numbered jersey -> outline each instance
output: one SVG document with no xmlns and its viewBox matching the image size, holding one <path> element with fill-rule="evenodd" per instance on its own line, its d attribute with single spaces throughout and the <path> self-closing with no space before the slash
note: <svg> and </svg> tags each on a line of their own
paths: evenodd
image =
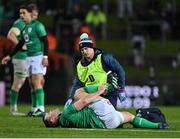
<svg viewBox="0 0 180 139">
<path fill-rule="evenodd" d="M 80 61 L 77 66 L 77 71 L 79 80 L 86 86 L 92 86 L 90 85 L 97 86 L 98 86 L 106 83 L 107 81 L 107 77 L 106 73 L 103 68 L 102 65 L 101 59 L 102 55 L 103 54 L 99 54 L 96 59 L 91 62 L 88 66 L 83 66 Z"/>
<path fill-rule="evenodd" d="M 16 20 L 13 24 L 12 28 L 16 28 L 17 29 L 21 32 L 22 32 L 26 25 L 25 24 L 23 20 L 21 19 L 17 19 L 19 20 Z M 16 54 L 16 56 L 15 54 L 13 58 L 18 59 L 24 59 L 28 56 L 27 55 L 26 51 L 22 50 L 20 52 L 19 50 Z M 17 36 L 18 40 L 22 39 L 21 38 L 21 33 Z"/>
<path fill-rule="evenodd" d="M 43 54 L 44 46 L 40 39 L 41 37 L 46 36 L 47 33 L 46 32 L 44 25 L 40 22 L 36 20 L 33 20 L 33 21 L 26 25 L 26 26 L 22 33 L 24 41 L 25 41 L 25 45 L 27 46 L 27 55 L 30 56 L 34 56 L 41 55 Z"/>
</svg>

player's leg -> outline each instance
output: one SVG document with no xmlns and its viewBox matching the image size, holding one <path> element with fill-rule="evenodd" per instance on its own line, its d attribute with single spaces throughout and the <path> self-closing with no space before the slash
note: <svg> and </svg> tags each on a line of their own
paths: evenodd
<svg viewBox="0 0 180 139">
<path fill-rule="evenodd" d="M 37 111 L 33 113 L 33 116 L 40 116 L 45 112 L 44 99 L 44 91 L 43 87 L 44 83 L 44 76 L 46 72 L 46 68 L 42 66 L 42 60 L 43 56 L 41 55 L 38 56 L 30 57 L 30 59 L 33 59 L 31 65 L 31 70 L 33 70 L 29 73 L 31 73 L 31 80 L 33 87 L 33 92 L 35 95 L 35 96 Z"/>
<path fill-rule="evenodd" d="M 38 109 L 37 105 L 38 107 L 38 100 L 36 98 L 36 94 L 35 89 L 32 84 L 32 77 L 29 77 L 28 79 L 31 91 L 31 109 L 28 113 L 27 116 L 32 116 L 34 112 L 36 112 Z M 41 80 L 42 87 L 43 85 L 44 87 L 44 81 L 45 83 L 44 78 L 44 76 Z"/>
<path fill-rule="evenodd" d="M 146 119 L 135 116 L 132 114 L 128 112 L 121 112 L 122 116 L 123 114 L 124 119 L 124 123 L 126 123 L 131 122 L 135 127 L 142 128 L 158 129 L 164 129 L 168 128 L 168 126 L 164 126 L 164 124 L 162 123 L 156 123 L 146 120 Z"/>
<path fill-rule="evenodd" d="M 32 83 L 34 87 L 34 91 L 36 100 L 36 108 L 43 112 L 45 111 L 44 104 L 44 90 L 41 82 L 43 77 L 43 75 L 41 74 L 35 74 L 33 75 L 32 76 Z"/>
<path fill-rule="evenodd" d="M 115 109 L 108 99 L 103 98 L 98 101 L 96 101 L 88 106 L 88 107 L 92 109 L 96 114 L 103 122 L 106 128 L 116 128 L 121 124 L 122 124 L 124 120 L 123 121 L 123 117 L 121 113 L 116 111 Z"/>
<path fill-rule="evenodd" d="M 31 96 L 31 109 L 27 114 L 27 116 L 32 116 L 33 112 L 37 111 L 37 108 L 36 97 L 33 85 L 32 86 L 32 82 L 31 79 L 32 81 L 31 77 L 31 75 L 28 79 L 29 84 L 30 88 Z"/>
<path fill-rule="evenodd" d="M 12 86 L 10 92 L 10 110 L 12 115 L 24 115 L 23 113 L 19 113 L 17 107 L 18 99 L 19 91 L 23 85 L 27 76 L 26 62 L 25 58 L 24 60 L 14 59 L 13 58 L 14 72 L 14 78 Z"/>
<path fill-rule="evenodd" d="M 17 106 L 18 100 L 19 91 L 22 86 L 24 83 L 26 78 L 15 76 L 17 75 L 14 75 L 14 79 L 10 92 L 10 110 L 12 115 L 21 115 L 17 113 L 19 113 L 18 110 Z"/>
</svg>

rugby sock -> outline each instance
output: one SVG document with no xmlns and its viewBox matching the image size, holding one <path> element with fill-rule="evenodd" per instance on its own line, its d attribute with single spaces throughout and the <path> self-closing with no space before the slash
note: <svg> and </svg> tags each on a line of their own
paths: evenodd
<svg viewBox="0 0 180 139">
<path fill-rule="evenodd" d="M 149 128 L 154 129 L 158 129 L 160 125 L 159 123 L 154 123 L 147 120 L 146 119 L 135 116 L 135 118 L 133 120 L 132 124 L 136 126 L 136 127 Z"/>
<path fill-rule="evenodd" d="M 44 92 L 43 88 L 42 88 L 35 90 L 36 96 L 37 106 L 40 110 L 44 112 Z"/>
<path fill-rule="evenodd" d="M 36 99 L 36 93 L 35 92 L 31 92 L 31 103 L 32 111 L 36 111 L 37 104 Z"/>
<path fill-rule="evenodd" d="M 10 92 L 10 105 L 17 105 L 18 97 L 18 95 L 19 93 L 11 89 Z"/>
</svg>

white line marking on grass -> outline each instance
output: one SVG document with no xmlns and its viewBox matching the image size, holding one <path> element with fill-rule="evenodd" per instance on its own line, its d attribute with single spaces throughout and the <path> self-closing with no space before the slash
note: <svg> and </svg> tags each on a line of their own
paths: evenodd
<svg viewBox="0 0 180 139">
<path fill-rule="evenodd" d="M 180 133 L 180 130 L 166 130 L 168 129 L 161 130 L 157 129 L 156 131 L 156 129 L 152 130 L 148 129 L 149 130 L 141 129 L 143 130 L 139 129 L 121 129 L 123 130 L 119 129 L 122 133 L 123 132 L 130 132 L 128 131 L 135 132 L 143 132 L 141 131 L 146 132 L 159 132 L 174 133 Z M 117 131 L 118 129 L 94 129 L 80 128 L 67 128 L 65 129 L 72 130 L 88 130 L 92 131 L 90 130 L 95 131 L 93 130 L 99 131 L 97 130 L 102 131 L 108 131 L 112 132 L 113 131 Z"/>
<path fill-rule="evenodd" d="M 120 130 L 122 131 L 126 131 L 139 132 L 143 132 L 141 131 L 146 132 L 169 132 L 170 133 L 171 132 L 176 133 L 180 133 L 180 130 L 169 130 L 163 129 L 165 130 L 161 129 L 163 130 L 156 129 L 158 130 L 143 130 L 145 129 L 141 130 L 137 130 L 129 129 L 127 130 Z"/>
</svg>

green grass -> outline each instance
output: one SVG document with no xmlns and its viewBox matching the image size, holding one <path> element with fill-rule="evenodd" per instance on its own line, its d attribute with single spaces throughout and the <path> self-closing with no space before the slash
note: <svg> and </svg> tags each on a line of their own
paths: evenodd
<svg viewBox="0 0 180 139">
<path fill-rule="evenodd" d="M 160 107 L 160 108 L 166 116 L 168 122 L 170 126 L 170 129 L 166 130 L 162 130 L 142 129 L 137 128 L 139 129 L 132 128 L 130 124 L 125 125 L 123 128 L 115 129 L 89 129 L 67 128 L 45 128 L 42 122 L 42 118 L 24 117 L 14 117 L 10 115 L 9 114 L 9 108 L 10 107 L 6 106 L 0 108 L 0 138 L 23 138 L 27 137 L 40 138 L 73 138 L 79 137 L 77 138 L 133 138 L 150 138 L 179 138 L 180 136 L 180 121 L 179 116 L 180 118 L 179 108 L 177 107 Z M 24 105 L 26 106 L 20 106 L 19 109 L 24 112 L 28 112 L 26 111 L 30 109 L 30 106 Z M 58 106 L 46 106 L 46 109 L 49 110 L 56 107 Z M 129 112 L 135 113 L 135 109 L 128 109 Z"/>
</svg>

